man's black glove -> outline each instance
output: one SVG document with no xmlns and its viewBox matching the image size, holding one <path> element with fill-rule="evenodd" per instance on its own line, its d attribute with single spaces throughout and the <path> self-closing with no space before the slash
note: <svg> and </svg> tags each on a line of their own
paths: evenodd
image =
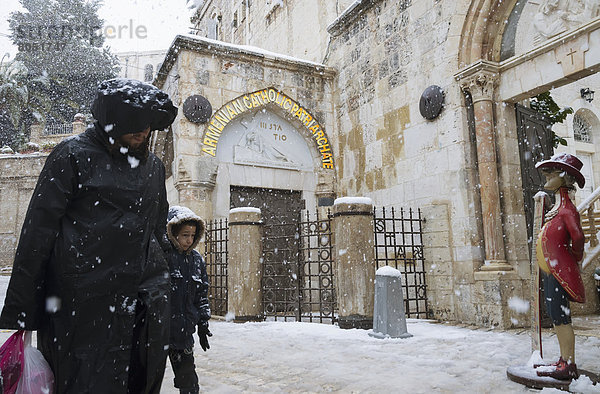
<svg viewBox="0 0 600 394">
<path fill-rule="evenodd" d="M 208 337 L 211 337 L 212 335 L 208 328 L 208 323 L 204 324 L 198 325 L 198 334 L 200 345 L 204 351 L 211 348 L 208 341 Z"/>
</svg>

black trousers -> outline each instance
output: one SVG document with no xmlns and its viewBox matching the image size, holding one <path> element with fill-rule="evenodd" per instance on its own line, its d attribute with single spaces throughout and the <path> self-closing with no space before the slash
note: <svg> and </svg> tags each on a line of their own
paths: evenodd
<svg viewBox="0 0 600 394">
<path fill-rule="evenodd" d="M 181 394 L 197 394 L 199 391 L 198 377 L 195 370 L 194 357 L 192 348 L 183 350 L 177 349 L 169 349 L 169 357 L 174 373 L 174 386 L 179 389 Z"/>
<path fill-rule="evenodd" d="M 546 301 L 547 311 L 554 325 L 558 325 L 571 324 L 570 309 L 570 305 L 567 293 L 561 285 L 552 274 L 546 274 L 544 272 L 542 276 L 544 288 L 544 296 Z"/>
</svg>

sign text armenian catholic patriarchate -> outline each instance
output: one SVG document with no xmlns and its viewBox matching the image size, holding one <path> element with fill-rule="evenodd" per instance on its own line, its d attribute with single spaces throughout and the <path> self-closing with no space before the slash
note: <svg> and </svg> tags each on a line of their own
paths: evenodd
<svg viewBox="0 0 600 394">
<path fill-rule="evenodd" d="M 333 157 L 331 147 L 325 132 L 316 120 L 301 106 L 295 101 L 275 88 L 267 88 L 255 92 L 246 94 L 228 102 L 219 109 L 212 117 L 204 134 L 202 151 L 212 156 L 216 156 L 217 145 L 222 132 L 229 122 L 241 115 L 249 111 L 253 110 L 271 103 L 277 105 L 293 118 L 297 118 L 308 131 L 314 140 L 321 156 L 322 168 L 333 169 Z"/>
</svg>

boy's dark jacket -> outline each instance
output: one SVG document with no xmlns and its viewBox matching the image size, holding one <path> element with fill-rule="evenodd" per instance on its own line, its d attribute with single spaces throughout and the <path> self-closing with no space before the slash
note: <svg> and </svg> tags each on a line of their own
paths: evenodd
<svg viewBox="0 0 600 394">
<path fill-rule="evenodd" d="M 172 245 L 171 249 L 167 254 L 167 259 L 170 267 L 171 287 L 171 309 L 170 348 L 179 350 L 192 348 L 194 343 L 193 334 L 196 330 L 196 326 L 207 326 L 211 315 L 208 299 L 208 280 L 205 261 L 200 254 L 194 249 L 203 235 L 205 226 L 203 220 L 185 207 L 174 206 L 169 209 L 167 228 L 167 233 Z M 181 248 L 173 233 L 173 226 L 189 219 L 196 223 L 196 232 L 192 246 L 186 252 Z"/>
</svg>

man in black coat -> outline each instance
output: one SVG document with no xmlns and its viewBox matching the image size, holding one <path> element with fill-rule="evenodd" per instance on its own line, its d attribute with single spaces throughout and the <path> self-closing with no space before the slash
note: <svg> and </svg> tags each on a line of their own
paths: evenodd
<svg viewBox="0 0 600 394">
<path fill-rule="evenodd" d="M 168 308 L 169 274 L 163 251 L 169 247 L 165 234 L 165 226 L 168 209 L 165 186 L 165 169 L 160 160 L 148 150 L 150 131 L 166 129 L 173 121 L 178 112 L 166 94 L 153 86 L 129 79 L 113 79 L 100 84 L 92 109 L 96 122 L 83 133 L 60 143 L 47 158 L 28 208 L 15 257 L 12 274 L 0 322 L 2 329 L 38 330 L 38 345 L 55 373 L 56 393 L 158 393 L 162 382 L 169 340 Z"/>
</svg>

